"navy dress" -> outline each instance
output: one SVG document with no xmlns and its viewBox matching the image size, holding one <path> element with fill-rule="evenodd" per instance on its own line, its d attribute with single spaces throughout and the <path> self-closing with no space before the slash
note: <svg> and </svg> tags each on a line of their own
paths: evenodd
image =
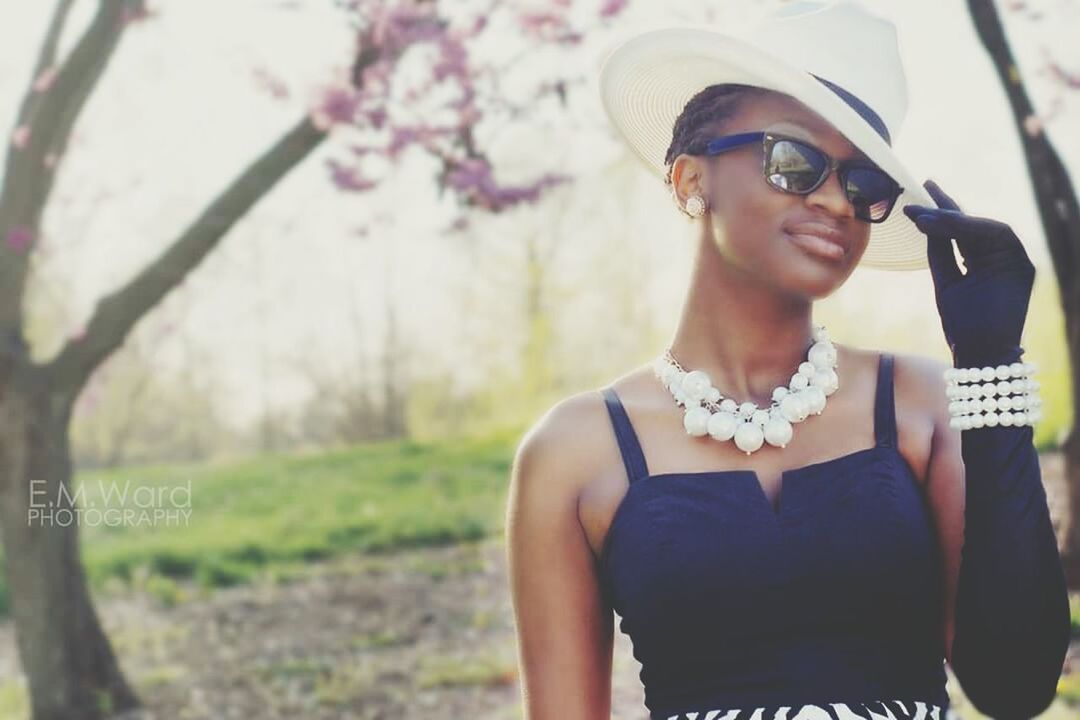
<svg viewBox="0 0 1080 720">
<path fill-rule="evenodd" d="M 621 618 L 620 629 L 631 638 L 652 720 L 811 720 L 869 718 L 910 718 L 944 720 L 950 715 L 943 650 L 943 585 L 939 547 L 930 512 L 914 473 L 897 448 L 892 354 L 880 355 L 874 410 L 875 446 L 784 472 L 778 509 L 773 507 L 752 469 L 650 474 L 634 429 L 613 387 L 602 389 L 629 479 L 629 488 L 615 514 L 600 554 L 598 569 L 604 596 Z"/>
</svg>

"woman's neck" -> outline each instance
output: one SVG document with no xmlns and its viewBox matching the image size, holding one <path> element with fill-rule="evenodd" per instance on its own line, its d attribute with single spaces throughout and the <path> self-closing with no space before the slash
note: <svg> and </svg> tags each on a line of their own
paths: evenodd
<svg viewBox="0 0 1080 720">
<path fill-rule="evenodd" d="M 724 261 L 696 261 L 680 320 L 670 346 L 674 358 L 687 370 L 702 370 L 708 373 L 713 385 L 725 395 L 741 403 L 749 400 L 761 406 L 771 402 L 772 389 L 779 385 L 787 386 L 812 343 L 812 302 L 783 294 Z"/>
</svg>

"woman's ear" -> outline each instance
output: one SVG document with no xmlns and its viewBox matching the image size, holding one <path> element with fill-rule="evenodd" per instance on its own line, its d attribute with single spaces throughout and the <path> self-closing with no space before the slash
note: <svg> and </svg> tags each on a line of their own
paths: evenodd
<svg viewBox="0 0 1080 720">
<path fill-rule="evenodd" d="M 692 194 L 700 194 L 701 190 L 697 185 L 699 171 L 691 156 L 685 153 L 678 156 L 672 165 L 672 191 L 681 205 Z"/>
<path fill-rule="evenodd" d="M 673 161 L 671 177 L 673 195 L 680 206 L 684 206 L 687 199 L 695 194 L 707 199 L 707 194 L 703 183 L 702 166 L 698 158 L 685 154 L 681 154 Z"/>
</svg>

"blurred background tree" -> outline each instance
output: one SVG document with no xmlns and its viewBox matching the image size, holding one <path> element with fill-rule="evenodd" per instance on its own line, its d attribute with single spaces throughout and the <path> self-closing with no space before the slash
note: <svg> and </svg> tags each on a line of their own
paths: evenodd
<svg viewBox="0 0 1080 720">
<path fill-rule="evenodd" d="M 1080 401 L 1080 261 L 1080 206 L 1069 173 L 1056 149 L 1043 130 L 1043 121 L 1035 111 L 994 3 L 990 0 L 968 0 L 968 6 L 980 40 L 990 55 L 1007 97 L 1022 145 L 1036 204 L 1052 259 L 1064 320 L 1072 382 L 1071 404 L 1075 409 Z M 1062 446 L 1065 457 L 1069 507 L 1063 560 L 1069 588 L 1080 589 L 1080 450 L 1080 431 L 1074 423 Z M 1046 64 L 1058 82 L 1060 93 L 1080 89 L 1080 75 L 1071 74 L 1055 57 L 1047 57 Z M 1030 20 L 1042 21 L 1043 13 L 1024 2 L 1009 2 L 1004 5 L 1013 13 L 1027 15 Z"/>
<path fill-rule="evenodd" d="M 365 132 L 346 157 L 328 161 L 329 176 L 339 190 L 360 194 L 376 188 L 382 179 L 367 166 L 375 159 L 391 165 L 409 148 L 418 148 L 437 160 L 436 185 L 456 196 L 463 213 L 473 210 L 495 213 L 537 200 L 544 191 L 568 179 L 555 171 L 518 184 L 500 183 L 475 132 L 487 116 L 513 115 L 561 98 L 557 90 L 565 80 L 552 78 L 520 103 L 509 102 L 497 85 L 504 68 L 474 62 L 470 48 L 481 42 L 500 12 L 521 37 L 522 54 L 537 46 L 575 46 L 591 24 L 605 22 L 621 11 L 624 2 L 606 2 L 581 25 L 574 25 L 572 3 L 560 2 L 539 10 L 523 10 L 500 0 L 453 9 L 421 0 L 340 1 L 344 21 L 355 27 L 355 53 L 346 72 L 323 93 L 317 104 L 237 176 L 147 265 L 98 302 L 85 326 L 51 352 L 35 347 L 25 331 L 26 295 L 55 178 L 64 166 L 79 117 L 117 53 L 124 35 L 154 16 L 145 0 L 98 0 L 97 10 L 70 51 L 61 54 L 61 40 L 76 1 L 58 0 L 14 124 L 0 195 L 0 499 L 6 578 L 22 664 L 28 678 L 33 715 L 36 720 L 85 720 L 137 706 L 138 700 L 122 673 L 92 605 L 79 555 L 77 525 L 30 524 L 31 481 L 42 483 L 39 492 L 70 510 L 62 501 L 72 479 L 71 417 L 81 394 L 97 370 L 122 347 L 138 322 L 187 278 L 239 220 L 337 128 Z M 123 386 L 113 384 L 109 412 L 97 427 L 109 438 L 81 436 L 85 447 L 97 447 L 98 461 L 113 462 L 131 450 L 136 409 L 151 393 L 164 391 L 140 366 L 140 351 L 133 347 L 115 370 L 124 375 Z M 401 433 L 400 400 L 393 392 L 386 395 L 390 432 Z M 397 72 L 400 65 L 420 60 L 423 74 Z M 287 93 L 269 76 L 263 78 L 270 93 Z"/>
</svg>

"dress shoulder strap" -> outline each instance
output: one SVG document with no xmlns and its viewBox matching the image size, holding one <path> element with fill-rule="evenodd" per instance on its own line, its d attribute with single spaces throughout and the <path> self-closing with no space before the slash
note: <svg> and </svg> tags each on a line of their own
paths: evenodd
<svg viewBox="0 0 1080 720">
<path fill-rule="evenodd" d="M 894 356 L 890 353 L 879 353 L 879 360 L 875 404 L 875 415 L 874 422 L 876 443 L 880 446 L 895 446 L 897 442 L 897 432 L 895 410 L 894 385 Z"/>
<path fill-rule="evenodd" d="M 613 388 L 609 386 L 604 388 L 602 392 L 614 429 L 619 448 L 627 473 L 629 482 L 632 483 L 648 475 L 647 465 L 638 439 L 624 406 Z"/>
</svg>

